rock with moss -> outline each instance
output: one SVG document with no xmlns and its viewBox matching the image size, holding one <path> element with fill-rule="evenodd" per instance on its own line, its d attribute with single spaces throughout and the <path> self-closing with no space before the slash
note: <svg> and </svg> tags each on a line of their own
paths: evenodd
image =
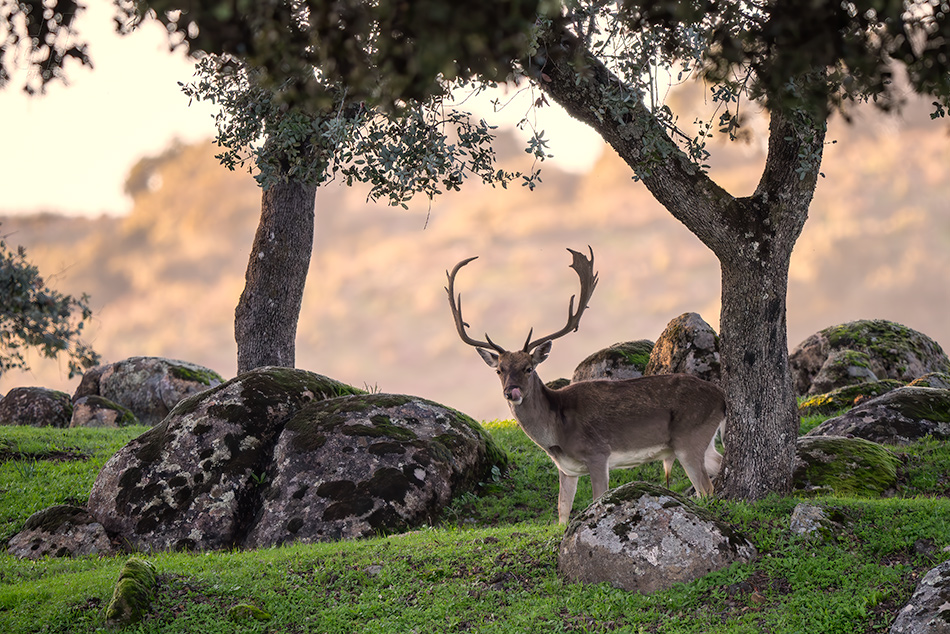
<svg viewBox="0 0 950 634">
<path fill-rule="evenodd" d="M 88 396 L 99 396 L 129 409 L 142 424 L 150 426 L 157 424 L 182 400 L 223 383 L 222 377 L 210 369 L 188 362 L 158 357 L 132 357 L 127 359 L 93 369 L 86 373 L 73 396 L 73 402 Z"/>
<path fill-rule="evenodd" d="M 589 356 L 585 359 L 575 368 L 572 378 L 572 382 L 576 382 L 597 379 L 608 379 L 615 380 L 640 377 L 644 375 L 654 345 L 652 341 L 646 340 L 639 340 L 626 342 L 616 343 Z"/>
<path fill-rule="evenodd" d="M 860 438 L 848 438 L 837 436 L 804 436 L 797 439 L 795 468 L 793 474 L 793 487 L 801 493 L 857 497 L 879 497 L 895 489 L 897 482 L 897 469 L 901 461 L 896 455 L 879 444 Z"/>
<path fill-rule="evenodd" d="M 342 397 L 312 404 L 300 410 L 286 425 L 275 447 L 272 467 L 268 472 L 262 510 L 245 543 L 250 547 L 273 546 L 295 541 L 308 542 L 332 541 L 402 531 L 434 522 L 454 496 L 489 478 L 492 466 L 505 467 L 505 455 L 474 420 L 454 410 L 417 397 L 383 394 Z"/>
<path fill-rule="evenodd" d="M 571 522 L 560 544 L 558 560 L 558 572 L 566 581 L 574 583 L 606 583 L 629 591 L 647 594 L 669 588 L 676 583 L 689 582 L 737 562 L 749 562 L 757 556 L 756 548 L 730 525 L 714 518 L 709 512 L 680 496 L 660 487 L 641 482 L 634 482 L 607 492 Z"/>
<path fill-rule="evenodd" d="M 138 420 L 130 409 L 97 395 L 92 395 L 79 398 L 73 404 L 73 410 L 69 427 L 87 427 L 117 428 L 140 424 Z"/>
<path fill-rule="evenodd" d="M 871 369 L 872 359 L 864 352 L 849 350 L 836 350 L 830 354 L 813 380 L 808 394 L 813 395 L 826 393 L 840 388 L 868 382 L 877 382 L 878 378 Z"/>
<path fill-rule="evenodd" d="M 801 402 L 799 406 L 799 412 L 802 416 L 817 415 L 831 415 L 851 408 L 863 402 L 904 386 L 902 382 L 889 379 L 885 380 L 861 383 L 836 389 L 827 393 L 812 396 Z"/>
<path fill-rule="evenodd" d="M 645 371 L 647 375 L 682 373 L 691 374 L 705 380 L 718 384 L 721 376 L 720 348 L 719 337 L 713 328 L 696 313 L 684 313 L 669 323 L 654 345 Z"/>
<path fill-rule="evenodd" d="M 927 387 L 941 389 L 950 389 L 950 374 L 943 372 L 932 372 L 924 375 L 916 379 L 907 385 L 914 387 Z"/>
<path fill-rule="evenodd" d="M 907 604 L 899 612 L 890 630 L 890 634 L 945 634 L 950 631 L 950 561 L 946 561 L 928 571 L 921 580 Z"/>
<path fill-rule="evenodd" d="M 40 427 L 68 427 L 73 408 L 69 395 L 63 392 L 40 387 L 19 387 L 10 390 L 0 401 L 0 425 L 18 425 Z"/>
<path fill-rule="evenodd" d="M 232 621 L 241 622 L 254 621 L 263 622 L 271 620 L 272 616 L 263 610 L 251 604 L 243 603 L 232 606 L 228 611 L 228 616 Z"/>
<path fill-rule="evenodd" d="M 70 557 L 90 555 L 108 555 L 116 551 L 104 528 L 85 508 L 69 505 L 56 505 L 35 513 L 28 518 L 22 530 L 11 538 L 7 545 L 7 553 L 22 559 L 41 559 L 45 557 Z"/>
<path fill-rule="evenodd" d="M 312 402 L 360 391 L 318 374 L 285 368 L 260 368 L 184 400 L 160 423 L 125 446 L 106 463 L 93 485 L 88 508 L 110 533 L 121 537 L 130 547 L 139 550 L 217 549 L 241 545 L 249 528 L 248 524 L 260 508 L 260 481 L 271 468 L 273 445 L 287 423 L 297 412 Z"/>
<path fill-rule="evenodd" d="M 132 557 L 126 562 L 121 570 L 110 602 L 106 610 L 106 624 L 111 627 L 125 627 L 141 621 L 148 613 L 152 601 L 156 594 L 158 582 L 155 570 L 151 563 L 136 557 Z"/>
<path fill-rule="evenodd" d="M 950 390 L 906 386 L 889 392 L 881 396 L 864 402 L 842 415 L 828 420 L 808 432 L 807 436 L 854 436 L 882 444 L 899 445 L 908 444 L 929 436 L 939 440 L 950 439 Z"/>
<path fill-rule="evenodd" d="M 789 359 L 796 392 L 800 395 L 813 394 L 812 385 L 830 356 L 837 351 L 849 350 L 866 355 L 868 359 L 867 368 L 878 379 L 893 379 L 906 383 L 931 372 L 950 372 L 950 360 L 940 346 L 928 336 L 900 324 L 884 320 L 861 320 L 827 328 L 809 337 L 795 348 Z"/>
</svg>

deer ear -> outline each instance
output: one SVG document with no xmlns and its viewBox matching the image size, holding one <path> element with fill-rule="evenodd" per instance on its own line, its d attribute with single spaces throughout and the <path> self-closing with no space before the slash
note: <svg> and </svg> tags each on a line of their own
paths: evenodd
<svg viewBox="0 0 950 634">
<path fill-rule="evenodd" d="M 484 361 L 488 365 L 493 368 L 497 368 L 499 363 L 499 355 L 495 353 L 485 349 L 481 348 L 475 348 Z"/>
<path fill-rule="evenodd" d="M 551 341 L 547 341 L 536 348 L 532 354 L 532 361 L 536 367 L 545 360 L 546 360 L 552 348 L 553 342 Z"/>
</svg>

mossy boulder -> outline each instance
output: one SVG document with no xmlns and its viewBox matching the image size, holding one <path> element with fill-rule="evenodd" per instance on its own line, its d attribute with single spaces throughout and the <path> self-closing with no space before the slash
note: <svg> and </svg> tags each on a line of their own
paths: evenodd
<svg viewBox="0 0 950 634">
<path fill-rule="evenodd" d="M 281 368 L 260 368 L 183 401 L 160 423 L 125 446 L 106 463 L 93 485 L 88 507 L 110 533 L 120 536 L 133 548 L 140 550 L 216 549 L 240 545 L 259 504 L 257 481 L 270 469 L 274 443 L 287 422 L 308 403 L 360 391 L 327 377 L 300 370 Z"/>
<path fill-rule="evenodd" d="M 158 357 L 143 357 L 139 356 L 95 368 L 85 374 L 73 396 L 74 403 L 83 397 L 99 396 L 129 409 L 142 424 L 150 426 L 158 424 L 182 400 L 223 383 L 223 378 L 212 370 L 189 362 Z"/>
<path fill-rule="evenodd" d="M 812 390 L 812 384 L 832 355 L 839 351 L 852 351 L 867 356 L 867 369 L 878 379 L 893 379 L 906 383 L 931 372 L 950 372 L 950 361 L 940 345 L 926 335 L 895 322 L 883 320 L 860 320 L 827 328 L 809 337 L 795 348 L 791 354 L 789 360 L 796 392 L 800 395 L 820 393 L 828 390 L 820 387 L 817 392 Z"/>
<path fill-rule="evenodd" d="M 111 554 L 116 551 L 103 526 L 84 508 L 71 505 L 56 505 L 35 513 L 28 518 L 22 530 L 11 538 L 7 545 L 7 553 L 22 559 L 39 559 L 49 556 L 62 557 Z"/>
<path fill-rule="evenodd" d="M 876 397 L 904 386 L 902 382 L 889 379 L 878 381 L 866 382 L 839 388 L 826 393 L 810 397 L 800 403 L 798 412 L 803 416 L 819 414 L 830 415 L 850 408 L 868 399 Z"/>
<path fill-rule="evenodd" d="M 836 495 L 846 497 L 878 497 L 895 488 L 897 481 L 897 469 L 900 464 L 899 458 L 881 445 L 859 438 L 847 438 L 835 436 L 804 436 L 797 439 L 795 468 L 793 475 L 793 487 L 802 493 Z"/>
<path fill-rule="evenodd" d="M 73 409 L 70 397 L 67 393 L 40 387 L 19 387 L 10 390 L 4 397 L 0 398 L 0 425 L 19 425 L 41 427 L 68 427 Z"/>
<path fill-rule="evenodd" d="M 271 477 L 263 496 L 267 499 L 246 543 L 251 547 L 272 546 L 294 541 L 319 542 L 394 532 L 434 523 L 445 506 L 457 494 L 488 478 L 493 466 L 506 467 L 506 456 L 474 420 L 456 411 L 423 399 L 402 395 L 374 394 L 343 397 L 312 404 L 300 410 L 286 425 L 275 447 Z"/>
<path fill-rule="evenodd" d="M 560 544 L 558 559 L 559 574 L 570 583 L 606 583 L 632 592 L 651 593 L 668 588 L 677 583 L 691 581 L 737 562 L 749 562 L 757 556 L 756 548 L 732 527 L 681 496 L 660 487 L 642 482 L 633 482 L 607 492 L 571 522 Z"/>
<path fill-rule="evenodd" d="M 888 392 L 880 396 L 861 403 L 843 415 L 830 419 L 808 432 L 807 436 L 854 436 L 882 444 L 899 445 L 911 443 L 929 436 L 942 440 L 950 439 L 950 390 L 906 386 Z"/>
<path fill-rule="evenodd" d="M 696 313 L 684 313 L 669 323 L 654 345 L 644 375 L 683 373 L 691 374 L 705 380 L 718 384 L 721 376 L 720 345 L 719 337 L 715 330 Z"/>
<path fill-rule="evenodd" d="M 646 340 L 639 340 L 626 342 L 616 343 L 589 356 L 580 363 L 574 371 L 571 382 L 576 382 L 597 379 L 610 379 L 614 380 L 640 377 L 644 375 L 654 345 L 652 341 Z"/>
<path fill-rule="evenodd" d="M 942 389 L 950 389 L 950 374 L 943 372 L 932 372 L 924 375 L 916 379 L 909 384 L 908 385 L 912 387 L 926 387 Z"/>
<path fill-rule="evenodd" d="M 91 395 L 82 397 L 74 402 L 72 415 L 69 427 L 94 427 L 117 428 L 140 424 L 138 420 L 130 409 L 97 395 Z"/>
<path fill-rule="evenodd" d="M 322 541 L 396 531 L 434 521 L 452 496 L 486 478 L 493 465 L 505 466 L 506 456 L 474 420 L 454 410 L 411 396 L 370 394 L 317 374 L 285 368 L 259 368 L 181 402 L 164 421 L 125 446 L 103 467 L 91 491 L 88 508 L 110 533 L 135 550 L 201 550 L 281 544 L 294 541 Z"/>
<path fill-rule="evenodd" d="M 106 624 L 112 627 L 125 627 L 141 621 L 147 614 L 157 589 L 158 582 L 156 573 L 152 564 L 139 558 L 133 557 L 126 562 L 121 570 L 110 602 L 106 610 Z"/>
</svg>

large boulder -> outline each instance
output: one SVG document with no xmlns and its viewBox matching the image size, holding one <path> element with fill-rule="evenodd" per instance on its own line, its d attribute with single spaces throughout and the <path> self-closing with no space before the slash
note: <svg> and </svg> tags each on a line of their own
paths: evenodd
<svg viewBox="0 0 950 634">
<path fill-rule="evenodd" d="M 100 396 L 131 410 L 141 424 L 151 426 L 160 422 L 180 402 L 186 398 L 223 383 L 222 377 L 210 369 L 188 362 L 157 357 L 133 357 L 95 368 L 85 373 L 73 397 L 74 402 L 86 396 Z"/>
<path fill-rule="evenodd" d="M 736 562 L 749 562 L 757 556 L 756 548 L 729 525 L 711 517 L 709 513 L 681 496 L 656 486 L 641 482 L 634 482 L 607 492 L 571 522 L 561 542 L 558 560 L 559 574 L 569 582 L 592 583 L 604 582 L 632 592 L 651 593 L 668 588 L 676 583 L 692 581 Z"/>
<path fill-rule="evenodd" d="M 36 512 L 28 518 L 23 529 L 8 541 L 7 553 L 22 559 L 40 559 L 50 556 L 63 557 L 67 556 L 106 555 L 114 553 L 115 549 L 104 528 L 86 509 L 70 505 L 58 505 Z"/>
<path fill-rule="evenodd" d="M 721 370 L 719 338 L 715 330 L 696 313 L 685 313 L 671 321 L 655 343 L 645 370 L 646 375 L 685 373 L 718 384 L 720 380 Z"/>
<path fill-rule="evenodd" d="M 837 352 L 848 350 L 861 353 L 867 357 L 866 368 L 878 379 L 895 379 L 906 383 L 930 372 L 950 372 L 950 360 L 937 343 L 925 335 L 900 324 L 884 320 L 861 320 L 827 328 L 809 337 L 795 348 L 789 359 L 796 392 L 800 395 L 820 393 L 812 390 L 812 384 L 832 355 Z"/>
<path fill-rule="evenodd" d="M 38 387 L 19 387 L 9 391 L 6 396 L 0 398 L 0 425 L 19 425 L 41 427 L 68 427 L 73 408 L 68 394 L 54 390 Z"/>
<path fill-rule="evenodd" d="M 609 379 L 616 380 L 640 377 L 644 375 L 654 345 L 652 341 L 646 340 L 637 340 L 628 342 L 616 343 L 587 357 L 575 369 L 572 378 L 572 382 L 576 382 L 597 379 Z"/>
<path fill-rule="evenodd" d="M 455 411 L 414 397 L 362 394 L 360 390 L 310 372 L 281 368 L 259 368 L 182 402 L 159 424 L 124 447 L 102 468 L 89 497 L 89 510 L 109 531 L 137 550 L 214 549 L 345 538 L 399 530 L 431 521 L 457 491 L 482 479 L 493 463 L 504 463 L 504 455 L 474 421 Z"/>
<path fill-rule="evenodd" d="M 410 396 L 377 394 L 345 397 L 312 404 L 301 410 L 287 423 L 275 447 L 270 483 L 263 494 L 265 502 L 246 543 L 250 547 L 272 546 L 292 541 L 316 542 L 369 536 L 433 523 L 457 491 L 466 490 L 485 478 L 492 465 L 505 461 L 485 432 L 470 417 L 435 403 Z"/>
<path fill-rule="evenodd" d="M 797 439 L 795 465 L 793 475 L 793 487 L 798 491 L 815 494 L 826 494 L 850 497 L 878 497 L 894 489 L 897 483 L 897 470 L 901 459 L 879 444 L 859 438 L 845 438 L 837 436 L 804 436 Z"/>
<path fill-rule="evenodd" d="M 810 431 L 805 436 L 853 436 L 879 443 L 894 445 L 908 444 L 929 436 L 939 439 L 950 439 L 950 390 L 915 387 L 902 387 L 870 400 L 865 401 L 841 416 L 827 420 Z"/>
<path fill-rule="evenodd" d="M 950 560 L 928 571 L 918 585 L 909 601 L 898 614 L 890 630 L 890 634 L 950 634 Z"/>
<path fill-rule="evenodd" d="M 307 403 L 357 391 L 332 379 L 300 370 L 263 368 L 243 374 L 224 384 L 184 401 L 163 421 L 125 446 L 104 465 L 92 488 L 87 507 L 109 532 L 120 536 L 135 550 L 217 549 L 240 545 L 259 504 L 258 484 L 270 468 L 273 445 L 287 421 Z"/>
</svg>

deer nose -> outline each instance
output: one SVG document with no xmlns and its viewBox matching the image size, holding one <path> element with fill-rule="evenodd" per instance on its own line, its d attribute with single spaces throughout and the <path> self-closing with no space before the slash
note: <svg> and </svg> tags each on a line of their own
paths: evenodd
<svg viewBox="0 0 950 634">
<path fill-rule="evenodd" d="M 505 393 L 505 398 L 516 405 L 521 403 L 523 399 L 523 395 L 522 391 L 519 387 L 515 386 L 515 387 L 506 388 Z"/>
</svg>

